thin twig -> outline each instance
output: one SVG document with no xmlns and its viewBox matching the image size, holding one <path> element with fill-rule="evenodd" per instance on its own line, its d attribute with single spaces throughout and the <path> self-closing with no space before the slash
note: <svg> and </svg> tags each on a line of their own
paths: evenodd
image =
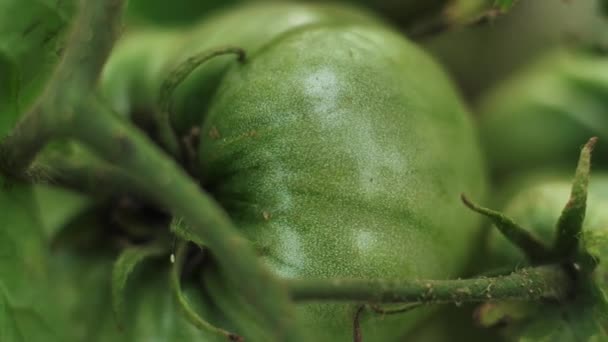
<svg viewBox="0 0 608 342">
<path fill-rule="evenodd" d="M 377 303 L 416 303 L 439 304 L 473 302 L 480 302 L 492 300 L 516 300 L 535 301 L 547 299 L 556 300 L 561 300 L 567 297 L 572 289 L 572 282 L 570 276 L 561 266 L 552 265 L 521 269 L 506 276 L 452 280 L 388 280 L 322 279 L 316 280 L 304 279 L 286 280 L 293 299 L 297 301 L 361 301 Z"/>
</svg>

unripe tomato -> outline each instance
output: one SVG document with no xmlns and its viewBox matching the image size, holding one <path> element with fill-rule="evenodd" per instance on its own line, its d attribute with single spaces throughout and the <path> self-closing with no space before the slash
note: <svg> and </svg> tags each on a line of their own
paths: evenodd
<svg viewBox="0 0 608 342">
<path fill-rule="evenodd" d="M 425 278 L 449 278 L 461 275 L 473 249 L 480 219 L 460 205 L 459 194 L 464 191 L 482 199 L 486 180 L 476 136 L 469 114 L 441 68 L 421 50 L 368 14 L 346 7 L 323 5 L 247 5 L 218 15 L 183 33 L 169 33 L 157 42 L 129 37 L 128 45 L 120 45 L 105 71 L 101 91 L 124 113 L 156 106 L 161 83 L 171 70 L 191 56 L 221 46 L 234 45 L 244 48 L 248 55 L 244 63 L 238 63 L 233 56 L 220 57 L 200 66 L 177 90 L 173 97 L 173 124 L 181 133 L 193 125 L 203 125 L 200 148 L 201 182 L 211 192 L 260 251 L 261 256 L 278 275 L 290 278 L 324 278 L 345 277 L 402 279 Z M 324 341 L 351 341 L 354 312 L 359 304 L 300 304 L 299 321 L 314 337 Z M 390 341 L 402 336 L 424 316 L 424 310 L 396 316 L 364 315 L 362 327 L 366 340 Z M 226 300 L 225 292 L 210 273 L 204 277 L 208 290 L 242 336 L 248 337 L 247 322 L 238 319 L 238 300 Z"/>
<path fill-rule="evenodd" d="M 555 51 L 512 78 L 487 95 L 481 104 L 481 131 L 483 144 L 486 150 L 490 165 L 496 173 L 505 173 L 511 170 L 527 171 L 538 168 L 568 168 L 575 163 L 581 143 L 591 136 L 600 137 L 596 152 L 596 164 L 605 163 L 608 152 L 608 118 L 605 114 L 608 103 L 608 58 L 604 55 L 590 51 L 564 51 Z"/>
<path fill-rule="evenodd" d="M 347 6 L 275 3 L 241 5 L 237 10 L 219 12 L 190 28 L 169 30 L 165 29 L 149 29 L 132 32 L 126 35 L 118 45 L 104 70 L 101 83 L 101 92 L 119 113 L 148 113 L 156 111 L 162 83 L 176 67 L 192 56 L 226 46 L 236 46 L 244 49 L 248 55 L 253 55 L 271 40 L 289 30 L 309 25 L 332 25 L 343 21 L 370 22 L 380 22 L 378 18 Z M 235 56 L 220 56 L 203 64 L 177 88 L 172 100 L 172 117 L 175 128 L 180 132 L 185 132 L 194 125 L 198 125 L 227 67 L 235 63 Z"/>
<path fill-rule="evenodd" d="M 200 147 L 201 181 L 228 212 L 236 224 L 256 246 L 265 262 L 280 276 L 290 278 L 382 278 L 389 279 L 450 278 L 460 275 L 473 250 L 479 221 L 458 202 L 462 191 L 484 196 L 484 171 L 474 129 L 468 113 L 440 67 L 419 48 L 398 34 L 378 24 L 342 21 L 338 23 L 309 25 L 286 32 L 249 56 L 246 63 L 233 65 L 215 94 L 208 115 L 203 123 Z M 352 323 L 357 304 L 299 304 L 299 319 L 305 330 L 321 341 L 352 341 Z M 423 315 L 416 311 L 396 316 L 366 315 L 362 321 L 365 340 L 392 341 L 412 327 Z M 218 289 L 213 295 L 222 297 Z"/>
</svg>

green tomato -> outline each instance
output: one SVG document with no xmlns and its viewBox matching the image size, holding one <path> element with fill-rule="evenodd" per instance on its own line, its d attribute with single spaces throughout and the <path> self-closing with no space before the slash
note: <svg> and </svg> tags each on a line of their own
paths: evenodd
<svg viewBox="0 0 608 342">
<path fill-rule="evenodd" d="M 286 32 L 249 56 L 247 63 L 234 65 L 224 77 L 203 123 L 200 147 L 201 181 L 228 212 L 236 224 L 258 249 L 262 258 L 278 276 L 290 278 L 341 278 L 384 279 L 451 278 L 461 275 L 474 249 L 475 238 L 480 231 L 478 217 L 459 204 L 459 193 L 464 192 L 483 198 L 485 175 L 474 128 L 467 111 L 441 68 L 419 48 L 395 32 L 373 23 L 343 22 L 311 25 Z M 352 323 L 357 304 L 303 304 L 298 306 L 298 318 L 304 329 L 320 341 L 352 341 Z M 365 339 L 372 341 L 393 341 L 413 327 L 423 316 L 423 310 L 395 316 L 365 315 L 362 323 Z M 212 296 L 223 297 L 222 290 L 210 285 Z M 228 313 L 234 304 L 227 304 L 222 308 Z"/>
<path fill-rule="evenodd" d="M 481 125 L 482 140 L 491 166 L 495 172 L 504 174 L 513 170 L 527 171 L 538 168 L 568 168 L 575 163 L 581 143 L 593 136 L 600 137 L 596 152 L 596 163 L 605 163 L 608 152 L 608 117 L 605 112 L 608 105 L 608 59 L 603 55 L 589 51 L 557 51 L 542 59 L 489 93 L 482 102 L 481 109 L 482 114 Z"/>
<path fill-rule="evenodd" d="M 509 77 L 527 64 L 553 49 L 568 44 L 566 37 L 573 37 L 582 42 L 602 41 L 602 35 L 606 35 L 608 23 L 597 11 L 597 0 L 585 0 L 568 2 L 557 0 L 547 1 L 516 1 L 516 5 L 505 15 L 493 21 L 491 25 L 467 27 L 428 37 L 422 44 L 444 65 L 457 81 L 466 96 L 476 101 L 491 87 Z"/>
<path fill-rule="evenodd" d="M 157 108 L 161 85 L 171 71 L 187 59 L 197 54 L 226 46 L 235 46 L 243 48 L 249 55 L 253 55 L 273 39 L 287 31 L 306 26 L 317 25 L 332 25 L 345 21 L 354 22 L 379 22 L 380 20 L 366 13 L 347 6 L 276 3 L 261 3 L 242 6 L 235 10 L 221 12 L 188 29 L 163 30 L 151 29 L 136 31 L 126 35 L 118 45 L 105 67 L 101 82 L 100 91 L 116 111 L 124 115 L 141 113 L 149 117 Z M 194 125 L 199 125 L 201 120 L 222 76 L 230 65 L 237 63 L 234 56 L 219 56 L 201 66 L 177 88 L 172 100 L 173 125 L 180 134 L 186 132 Z"/>
</svg>

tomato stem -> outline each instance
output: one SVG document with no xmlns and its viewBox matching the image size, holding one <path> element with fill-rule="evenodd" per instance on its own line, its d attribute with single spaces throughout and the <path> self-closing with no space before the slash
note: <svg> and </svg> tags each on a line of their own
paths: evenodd
<svg viewBox="0 0 608 342">
<path fill-rule="evenodd" d="M 41 96 L 21 119 L 13 130 L 0 145 L 0 170 L 7 174 L 19 177 L 24 174 L 34 158 L 50 139 L 72 128 L 69 122 L 73 114 L 73 105 L 86 99 L 94 90 L 98 77 L 113 46 L 121 31 L 121 21 L 124 0 L 85 0 L 80 7 L 63 56 Z"/>
<path fill-rule="evenodd" d="M 171 285 L 174 296 L 178 302 L 183 314 L 188 321 L 199 329 L 215 335 L 223 336 L 226 341 L 237 341 L 242 342 L 243 338 L 235 334 L 222 329 L 213 325 L 205 320 L 193 309 L 185 295 L 182 292 L 180 279 L 182 272 L 187 250 L 187 243 L 182 241 L 178 245 L 175 254 L 175 261 L 173 264 L 171 272 Z"/>
<path fill-rule="evenodd" d="M 144 133 L 113 115 L 105 105 L 97 101 L 91 101 L 85 105 L 78 107 L 72 125 L 75 129 L 71 131 L 73 138 L 82 142 L 109 162 L 120 167 L 131 175 L 135 175 L 133 187 L 144 187 L 153 200 L 170 210 L 176 217 L 183 217 L 216 258 L 225 276 L 247 300 L 256 313 L 262 317 L 267 331 L 272 332 L 277 340 L 299 341 L 299 334 L 294 325 L 293 309 L 286 288 L 259 260 L 252 246 L 237 230 L 230 221 L 228 216 L 216 202 L 170 158 L 163 153 Z"/>
<path fill-rule="evenodd" d="M 358 301 L 376 303 L 394 303 L 459 304 L 466 302 L 483 302 L 493 300 L 518 300 L 522 301 L 561 300 L 566 299 L 573 289 L 573 282 L 571 276 L 563 267 L 556 265 L 548 265 L 521 269 L 504 276 L 451 280 L 385 280 L 327 279 L 313 280 L 305 279 L 285 280 L 295 301 Z"/>
<path fill-rule="evenodd" d="M 38 179 L 29 179 L 36 183 L 46 183 L 56 185 L 74 190 L 88 195 L 95 198 L 104 199 L 117 194 L 132 193 L 141 193 L 146 189 L 141 187 L 133 187 L 134 180 L 130 175 L 119 168 L 94 158 L 86 158 L 89 156 L 68 157 L 57 154 L 45 154 L 42 160 L 37 159 L 32 168 L 40 171 L 44 176 Z M 151 198 L 143 193 L 142 198 Z"/>
<path fill-rule="evenodd" d="M 237 47 L 224 47 L 202 52 L 190 57 L 176 67 L 164 81 L 161 87 L 159 98 L 159 107 L 160 111 L 157 117 L 157 123 L 161 141 L 168 152 L 181 161 L 183 157 L 178 138 L 171 125 L 170 115 L 171 105 L 171 98 L 176 88 L 197 68 L 206 62 L 218 56 L 229 54 L 235 54 L 240 62 L 244 61 L 245 57 L 245 51 Z"/>
<path fill-rule="evenodd" d="M 182 169 L 166 156 L 141 132 L 117 117 L 93 96 L 99 74 L 121 30 L 121 19 L 124 0 L 84 0 L 62 59 L 42 95 L 29 112 L 24 115 L 10 135 L 0 144 L 0 170 L 11 175 L 24 175 L 37 153 L 53 138 L 73 138 L 84 143 L 109 162 L 113 163 L 131 176 L 132 187 L 140 190 L 178 216 L 183 216 L 209 245 L 228 280 L 233 282 L 257 313 L 262 317 L 268 331 L 274 334 L 275 340 L 299 340 L 299 334 L 293 323 L 293 309 L 286 289 L 260 262 L 248 241 L 240 235 L 221 208 L 188 177 Z"/>
</svg>

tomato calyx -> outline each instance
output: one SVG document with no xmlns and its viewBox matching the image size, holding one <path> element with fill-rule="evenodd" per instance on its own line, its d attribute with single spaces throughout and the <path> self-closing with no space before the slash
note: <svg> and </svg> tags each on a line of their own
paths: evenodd
<svg viewBox="0 0 608 342">
<path fill-rule="evenodd" d="M 556 236 L 553 246 L 549 246 L 535 236 L 528 230 L 522 227 L 503 213 L 476 205 L 463 194 L 461 198 L 464 204 L 472 210 L 489 218 L 498 229 L 500 233 L 525 254 L 531 264 L 561 263 L 570 265 L 569 270 L 576 272 L 585 269 L 590 272 L 598 263 L 590 261 L 588 254 L 580 244 L 580 240 L 583 230 L 583 223 L 585 216 L 592 152 L 598 137 L 592 137 L 584 146 L 581 151 L 574 179 L 572 184 L 570 197 L 564 207 L 556 225 Z"/>
<path fill-rule="evenodd" d="M 562 210 L 555 226 L 555 239 L 551 245 L 537 238 L 531 231 L 524 228 L 503 213 L 479 206 L 462 194 L 462 201 L 470 209 L 489 218 L 503 236 L 522 251 L 532 266 L 558 264 L 570 280 L 568 295 L 559 303 L 548 303 L 545 305 L 558 305 L 558 311 L 575 311 L 578 307 L 588 305 L 600 307 L 605 303 L 603 296 L 599 295 L 603 281 L 600 269 L 596 272 L 600 263 L 599 259 L 605 239 L 602 232 L 587 232 L 583 230 L 583 223 L 585 219 L 591 163 L 591 155 L 598 138 L 592 137 L 582 148 L 575 174 L 571 187 L 570 196 Z M 538 315 L 539 305 L 524 304 L 502 303 L 486 303 L 480 306 L 475 314 L 480 325 L 490 326 L 503 325 L 527 317 Z"/>
</svg>

